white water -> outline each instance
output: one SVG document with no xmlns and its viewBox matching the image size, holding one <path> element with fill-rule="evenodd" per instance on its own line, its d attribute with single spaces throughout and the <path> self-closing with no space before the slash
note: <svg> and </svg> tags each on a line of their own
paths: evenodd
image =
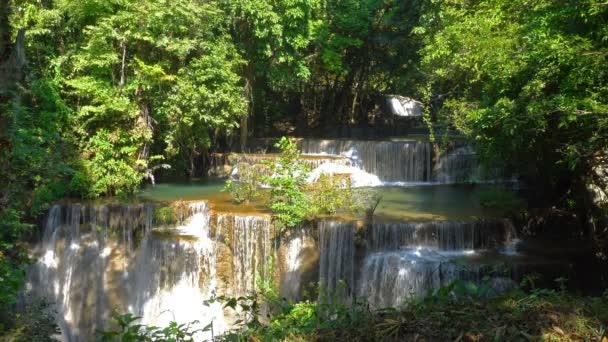
<svg viewBox="0 0 608 342">
<path fill-rule="evenodd" d="M 277 245 L 269 216 L 231 213 L 211 214 L 205 202 L 190 203 L 182 224 L 170 230 L 170 234 L 160 234 L 153 224 L 154 211 L 152 205 L 110 205 L 88 206 L 78 204 L 52 207 L 45 225 L 39 261 L 31 275 L 31 288 L 55 301 L 64 341 L 89 341 L 97 329 L 105 329 L 112 309 L 142 316 L 142 323 L 163 326 L 172 321 L 184 323 L 199 319 L 199 328 L 213 321 L 214 335 L 230 328 L 232 317 L 226 314 L 219 303 L 206 307 L 202 302 L 214 295 L 243 296 L 258 290 L 259 281 L 274 281 L 275 275 L 269 263 L 273 260 L 281 269 L 281 294 L 290 299 L 299 299 L 308 281 L 319 282 L 321 299 L 334 298 L 350 300 L 354 296 L 367 299 L 372 307 L 399 306 L 408 299 L 458 279 L 479 281 L 489 270 L 484 264 L 465 266 L 454 261 L 466 257 L 476 257 L 487 250 L 498 251 L 506 257 L 519 255 L 513 228 L 502 221 L 447 222 L 402 222 L 374 223 L 358 231 L 355 222 L 319 221 L 316 233 L 295 228 L 285 242 L 283 259 L 277 259 Z M 304 153 L 333 156 L 328 158 L 310 158 L 311 164 L 316 168 L 308 181 L 314 182 L 322 173 L 350 175 L 354 187 L 368 186 L 455 183 L 471 181 L 477 167 L 474 152 L 466 147 L 455 149 L 443 156 L 436 157 L 433 144 L 428 142 L 406 141 L 398 142 L 330 140 L 302 140 L 301 146 Z M 209 332 L 196 336 L 200 341 L 212 336 Z M 304 253 L 305 248 L 316 252 Z M 246 156 L 254 162 L 257 157 Z"/>
<path fill-rule="evenodd" d="M 502 220 L 481 220 L 472 222 L 445 221 L 390 223 L 376 223 L 372 225 L 371 234 L 371 247 L 375 250 L 393 250 L 405 247 L 424 247 L 439 250 L 483 250 L 500 246 L 510 241 L 513 234 L 511 225 Z"/>
<path fill-rule="evenodd" d="M 271 227 L 270 217 L 266 216 L 257 216 L 225 214 L 220 214 L 217 219 L 217 235 L 228 237 L 227 242 L 232 254 L 232 295 L 237 296 L 244 296 L 250 294 L 256 290 L 258 277 L 264 278 L 270 276 L 268 266 L 272 254 Z"/>
<path fill-rule="evenodd" d="M 406 117 L 417 117 L 422 116 L 422 112 L 421 103 L 410 98 L 405 97 L 401 96 L 391 95 L 393 96 L 387 96 L 387 102 L 392 114 L 397 116 Z"/>
<path fill-rule="evenodd" d="M 303 139 L 301 143 L 302 154 L 321 155 L 329 155 L 342 156 L 351 160 L 352 165 L 368 173 L 376 176 L 383 182 L 431 182 L 432 144 L 428 142 L 416 141 L 371 141 Z"/>
<path fill-rule="evenodd" d="M 106 329 L 112 309 L 123 313 L 129 311 L 142 318 L 141 323 L 151 325 L 164 326 L 173 320 L 184 324 L 198 319 L 200 328 L 213 321 L 215 334 L 227 329 L 220 304 L 204 307 L 203 300 L 210 298 L 216 287 L 214 247 L 209 237 L 209 216 L 206 202 L 197 202 L 189 205 L 190 216 L 183 225 L 172 230 L 171 239 L 152 233 L 153 207 L 145 205 L 112 205 L 84 206 L 77 204 L 52 207 L 46 221 L 39 261 L 29 273 L 29 288 L 34 289 L 34 294 L 45 297 L 53 302 L 64 341 L 89 341 L 94 339 L 96 331 Z M 198 340 L 208 339 L 209 334 L 199 334 Z"/>
<path fill-rule="evenodd" d="M 322 174 L 335 175 L 347 175 L 350 177 L 351 187 L 372 187 L 381 186 L 382 184 L 378 177 L 355 167 L 331 163 L 325 163 L 313 170 L 309 175 L 307 179 L 307 183 L 313 183 L 317 181 Z"/>
<path fill-rule="evenodd" d="M 442 253 L 424 248 L 417 248 L 398 251 L 373 253 L 365 258 L 362 268 L 358 296 L 367 300 L 371 307 L 376 308 L 398 307 L 405 303 L 408 299 L 426 294 L 428 290 L 436 289 L 457 279 L 472 279 L 479 278 L 480 270 L 476 268 L 470 268 L 450 262 L 450 257 L 456 256 L 453 252 L 448 256 Z M 466 251 L 459 254 L 466 255 Z"/>
<path fill-rule="evenodd" d="M 199 321 L 191 325 L 192 329 L 201 329 L 212 323 L 215 335 L 227 329 L 221 303 L 213 303 L 208 306 L 204 305 L 204 301 L 210 299 L 217 290 L 217 283 L 215 271 L 216 258 L 215 247 L 209 233 L 209 214 L 205 201 L 189 204 L 190 216 L 183 225 L 175 228 L 172 239 L 159 239 L 149 235 L 144 238 L 143 247 L 136 259 L 134 273 L 131 281 L 136 292 L 128 310 L 142 317 L 141 323 L 151 326 L 164 327 L 174 321 L 180 324 L 188 324 L 194 321 Z M 198 340 L 208 340 L 212 338 L 211 331 L 196 335 Z"/>
<path fill-rule="evenodd" d="M 322 221 L 319 224 L 319 243 L 320 255 L 319 276 L 320 298 L 326 296 L 340 298 L 348 297 L 353 293 L 355 284 L 354 277 L 354 253 L 355 249 L 354 242 L 354 224 L 346 222 Z"/>
</svg>

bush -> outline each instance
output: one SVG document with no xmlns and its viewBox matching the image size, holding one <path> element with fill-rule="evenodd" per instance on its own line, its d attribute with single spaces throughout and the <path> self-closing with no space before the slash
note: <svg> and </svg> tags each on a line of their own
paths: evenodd
<svg viewBox="0 0 608 342">
<path fill-rule="evenodd" d="M 168 207 L 162 207 L 156 210 L 154 215 L 156 223 L 158 224 L 162 224 L 167 225 L 176 222 L 176 215 L 174 210 L 172 207 L 166 206 Z"/>
<path fill-rule="evenodd" d="M 51 336 L 61 333 L 56 323 L 53 313 L 50 308 L 50 304 L 44 301 L 35 301 L 26 306 L 24 310 L 16 314 L 13 318 L 11 329 L 1 334 L 0 335 L 0 341 L 27 342 L 53 342 L 57 340 Z M 2 331 L 1 326 L 0 331 Z"/>
<path fill-rule="evenodd" d="M 316 183 L 311 186 L 310 196 L 311 210 L 311 214 L 317 215 L 320 214 L 334 214 L 340 210 L 345 211 L 352 211 L 355 207 L 350 177 L 347 175 L 332 175 L 323 173 L 319 177 Z"/>
<path fill-rule="evenodd" d="M 307 166 L 301 161 L 299 152 L 295 143 L 290 142 L 285 136 L 275 145 L 280 151 L 279 161 L 268 163 L 271 174 L 263 177 L 264 183 L 270 186 L 270 201 L 268 206 L 273 212 L 275 221 L 280 229 L 293 227 L 302 222 L 309 212 L 309 203 L 306 195 L 304 191 L 306 184 L 306 178 L 309 171 Z"/>
<path fill-rule="evenodd" d="M 234 202 L 238 203 L 247 202 L 254 200 L 259 196 L 259 184 L 262 178 L 259 168 L 254 165 L 250 165 L 246 163 L 239 163 L 237 166 L 239 176 L 239 180 L 237 181 L 228 180 L 225 185 L 223 191 L 229 192 Z"/>
<path fill-rule="evenodd" d="M 194 342 L 196 333 L 207 331 L 211 329 L 210 325 L 202 329 L 192 329 L 191 324 L 199 323 L 195 321 L 189 324 L 179 324 L 175 322 L 171 322 L 167 327 L 162 328 L 151 326 L 147 326 L 134 323 L 141 318 L 130 314 L 114 315 L 113 319 L 114 323 L 118 326 L 116 330 L 104 331 L 99 331 L 100 341 L 105 342 L 124 341 L 122 342 L 151 341 L 156 341 L 163 342 L 167 341 Z"/>
</svg>

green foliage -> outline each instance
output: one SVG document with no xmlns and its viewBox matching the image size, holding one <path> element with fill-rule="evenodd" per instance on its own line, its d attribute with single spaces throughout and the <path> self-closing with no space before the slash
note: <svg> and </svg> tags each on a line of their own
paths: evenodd
<svg viewBox="0 0 608 342">
<path fill-rule="evenodd" d="M 342 176 L 338 175 L 331 175 L 322 173 L 314 184 L 311 185 L 310 196 L 311 209 L 310 213 L 314 215 L 323 214 L 334 214 L 339 211 L 343 211 L 347 212 L 352 211 L 355 207 L 353 192 L 349 175 Z"/>
<path fill-rule="evenodd" d="M 137 153 L 136 149 L 132 144 L 132 137 L 127 134 L 118 135 L 105 129 L 100 129 L 90 140 L 87 145 L 88 151 L 93 155 L 91 159 L 84 159 L 83 165 L 89 179 L 93 180 L 91 186 L 85 196 L 92 197 L 96 197 L 103 194 L 114 195 L 128 195 L 134 192 L 141 181 L 143 176 L 133 164 L 129 164 L 129 156 Z"/>
<path fill-rule="evenodd" d="M 99 331 L 100 341 L 107 342 L 113 342 L 117 341 L 126 342 L 145 342 L 149 341 L 168 342 L 195 342 L 195 334 L 211 330 L 211 325 L 201 329 L 195 329 L 191 328 L 191 324 L 195 324 L 199 322 L 194 321 L 189 324 L 179 324 L 175 322 L 171 322 L 167 327 L 162 328 L 137 324 L 135 323 L 141 318 L 128 314 L 120 315 L 114 314 L 113 319 L 114 323 L 119 327 L 116 330 L 106 331 Z"/>
<path fill-rule="evenodd" d="M 38 342 L 50 342 L 54 341 L 53 336 L 61 333 L 57 325 L 49 303 L 42 301 L 35 301 L 28 304 L 24 309 L 19 311 L 15 316 L 10 329 L 6 331 L 0 325 L 0 340 L 4 341 L 25 342 L 35 341 Z"/>
<path fill-rule="evenodd" d="M 25 279 L 25 269 L 20 265 L 8 258 L 0 252 L 0 308 L 6 310 L 16 303 L 17 297 Z"/>
<path fill-rule="evenodd" d="M 436 2 L 428 7 L 416 32 L 424 39 L 424 46 L 420 51 L 422 58 L 421 68 L 426 75 L 426 84 L 420 85 L 432 94 L 429 99 L 440 121 L 446 122 L 465 134 L 475 144 L 484 160 L 513 168 L 538 188 L 545 201 L 553 202 L 574 191 L 583 178 L 590 176 L 594 168 L 606 160 L 606 146 L 608 142 L 608 95 L 607 91 L 608 71 L 600 66 L 607 64 L 606 41 L 608 34 L 605 28 L 605 19 L 608 8 L 593 0 L 557 2 L 543 0 L 532 3 L 525 1 L 484 0 L 476 1 Z"/>
<path fill-rule="evenodd" d="M 67 141 L 73 143 L 77 152 L 74 176 L 70 189 L 75 195 L 87 197 L 106 195 L 131 195 L 142 180 L 144 175 L 162 159 L 175 160 L 178 165 L 187 165 L 189 174 L 193 173 L 194 159 L 207 151 L 211 143 L 210 134 L 217 134 L 218 130 L 235 128 L 239 118 L 246 112 L 247 103 L 242 93 L 241 75 L 237 74 L 244 62 L 225 30 L 223 15 L 216 2 L 203 3 L 189 0 L 168 3 L 164 0 L 98 3 L 66 0 L 44 5 L 25 1 L 13 19 L 14 25 L 27 29 L 28 54 L 33 55 L 33 69 L 38 68 L 42 79 L 52 80 L 55 92 L 46 92 L 59 98 L 62 109 L 50 113 L 61 116 L 69 125 L 61 132 Z M 51 133 L 60 133 L 56 128 Z"/>
<path fill-rule="evenodd" d="M 259 197 L 259 184 L 262 180 L 262 176 L 260 173 L 260 169 L 255 165 L 250 165 L 246 163 L 239 163 L 237 166 L 239 177 L 238 181 L 228 180 L 225 184 L 223 191 L 229 192 L 234 202 L 239 203 L 252 201 Z"/>
<path fill-rule="evenodd" d="M 178 71 L 177 80 L 162 109 L 168 120 L 169 130 L 166 138 L 168 155 L 179 153 L 186 159 L 211 147 L 210 130 L 221 128 L 231 129 L 236 128 L 238 119 L 246 113 L 247 103 L 242 96 L 242 88 L 237 71 L 244 62 L 228 39 L 221 36 L 218 40 L 205 46 L 206 54 L 199 58 L 192 60 L 189 64 Z"/>
<path fill-rule="evenodd" d="M 269 163 L 270 175 L 263 176 L 263 182 L 271 187 L 270 192 L 269 207 L 272 211 L 278 226 L 281 229 L 293 227 L 302 222 L 307 215 L 309 210 L 309 203 L 305 192 L 306 178 L 308 171 L 308 167 L 300 159 L 300 154 L 297 148 L 296 144 L 284 137 L 275 145 L 280 151 L 280 155 L 278 161 Z"/>
<path fill-rule="evenodd" d="M 167 206 L 156 209 L 154 214 L 155 220 L 158 224 L 165 225 L 167 225 L 176 222 L 176 214 L 174 208 L 173 208 L 169 206 Z"/>
</svg>

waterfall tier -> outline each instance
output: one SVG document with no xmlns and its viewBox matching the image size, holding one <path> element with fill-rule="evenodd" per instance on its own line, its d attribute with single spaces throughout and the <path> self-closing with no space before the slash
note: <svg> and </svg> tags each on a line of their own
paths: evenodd
<svg viewBox="0 0 608 342">
<path fill-rule="evenodd" d="M 206 202 L 194 202 L 187 205 L 188 216 L 182 225 L 171 229 L 169 236 L 164 232 L 160 234 L 153 230 L 154 206 L 149 204 L 135 205 L 86 205 L 74 204 L 53 206 L 48 214 L 39 251 L 41 257 L 29 272 L 29 287 L 33 289 L 35 295 L 44 296 L 54 303 L 63 341 L 89 341 L 93 339 L 96 331 L 106 328 L 112 311 L 129 312 L 142 317 L 142 323 L 150 325 L 163 326 L 174 320 L 185 323 L 198 319 L 202 328 L 213 320 L 215 331 L 222 331 L 225 327 L 221 305 L 203 307 L 203 300 L 208 299 L 215 290 L 215 250 L 209 235 L 209 214 Z"/>
<path fill-rule="evenodd" d="M 299 227 L 280 233 L 274 230 L 269 215 L 215 212 L 204 202 L 180 202 L 181 222 L 171 227 L 155 223 L 155 206 L 151 204 L 123 205 L 57 205 L 50 208 L 38 253 L 40 257 L 29 273 L 30 289 L 54 302 L 64 341 L 90 341 L 97 330 L 106 328 L 112 311 L 129 312 L 141 317 L 144 324 L 164 326 L 173 320 L 184 324 L 198 319 L 201 327 L 213 322 L 215 334 L 229 329 L 235 318 L 218 303 L 206 306 L 202 303 L 216 295 L 235 297 L 247 295 L 259 289 L 260 282 L 276 285 L 283 297 L 291 300 L 310 299 L 367 300 L 371 307 L 399 306 L 411 298 L 459 279 L 479 282 L 488 274 L 504 281 L 521 274 L 514 230 L 507 220 L 372 223 L 326 220 L 304 223 Z M 495 258 L 505 259 L 508 271 L 495 276 Z M 211 336 L 201 334 L 197 339 L 202 340 Z"/>
<path fill-rule="evenodd" d="M 344 140 L 323 140 L 303 139 L 300 143 L 302 153 L 306 155 L 327 155 L 342 156 L 351 160 L 354 165 L 371 174 L 376 175 L 382 182 L 428 182 L 432 180 L 432 154 L 433 146 L 430 142 L 414 141 L 395 142 L 389 141 L 366 141 Z"/>
<path fill-rule="evenodd" d="M 218 248 L 224 248 L 224 259 L 227 255 L 232 262 L 227 264 L 225 259 L 221 272 L 226 287 L 230 288 L 231 296 L 244 296 L 256 291 L 258 279 L 264 279 L 268 277 L 272 277 L 270 265 L 273 252 L 270 217 L 264 216 L 246 216 L 221 213 L 217 216 L 216 233 L 216 240 L 223 245 Z"/>
<path fill-rule="evenodd" d="M 355 250 L 354 239 L 355 235 L 353 225 L 349 223 L 336 222 L 332 221 L 321 221 L 319 224 L 319 247 L 320 251 L 319 272 L 319 284 L 321 295 L 334 296 L 342 297 L 351 293 L 354 286 L 354 254 Z"/>
<path fill-rule="evenodd" d="M 374 223 L 371 228 L 371 247 L 375 250 L 394 250 L 402 248 L 422 247 L 440 250 L 475 250 L 495 248 L 501 247 L 515 236 L 514 229 L 508 220 L 479 220 L 470 222 L 438 221 L 415 223 Z"/>
<path fill-rule="evenodd" d="M 491 274 L 492 268 L 486 265 L 480 264 L 467 265 L 456 262 L 449 257 L 435 251 L 421 248 L 407 250 L 375 253 L 366 257 L 363 263 L 358 293 L 360 299 L 364 299 L 374 308 L 400 307 L 408 300 L 414 297 L 420 297 L 430 291 L 449 284 L 456 280 L 466 280 L 476 282 L 480 282 L 484 276 Z"/>
</svg>

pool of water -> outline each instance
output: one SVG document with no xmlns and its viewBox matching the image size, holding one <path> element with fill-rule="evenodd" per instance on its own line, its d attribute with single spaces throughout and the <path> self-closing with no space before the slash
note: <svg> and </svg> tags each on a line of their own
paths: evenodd
<svg viewBox="0 0 608 342">
<path fill-rule="evenodd" d="M 500 217 L 503 213 L 499 210 L 494 210 L 482 207 L 479 194 L 494 188 L 488 185 L 478 186 L 458 186 L 430 185 L 428 186 L 393 187 L 382 187 L 364 190 L 375 192 L 381 199 L 374 215 L 376 219 L 380 220 L 400 222 L 405 221 L 452 220 L 469 220 L 487 217 Z M 225 180 L 203 180 L 200 181 L 158 184 L 154 186 L 148 186 L 141 190 L 138 196 L 141 200 L 166 202 L 181 200 L 187 201 L 198 200 L 208 200 L 216 211 L 244 212 L 256 212 L 260 214 L 269 214 L 264 204 L 267 197 L 267 190 L 262 190 L 259 199 L 250 203 L 236 204 L 232 202 L 229 194 L 222 191 Z"/>
<path fill-rule="evenodd" d="M 495 188 L 487 185 L 479 186 L 462 186 L 431 185 L 427 186 L 397 187 L 388 187 L 376 188 L 381 200 L 374 214 L 379 219 L 390 221 L 431 220 L 468 220 L 487 217 L 499 217 L 504 213 L 500 210 L 488 209 L 481 205 L 480 196 L 484 192 Z"/>
</svg>

